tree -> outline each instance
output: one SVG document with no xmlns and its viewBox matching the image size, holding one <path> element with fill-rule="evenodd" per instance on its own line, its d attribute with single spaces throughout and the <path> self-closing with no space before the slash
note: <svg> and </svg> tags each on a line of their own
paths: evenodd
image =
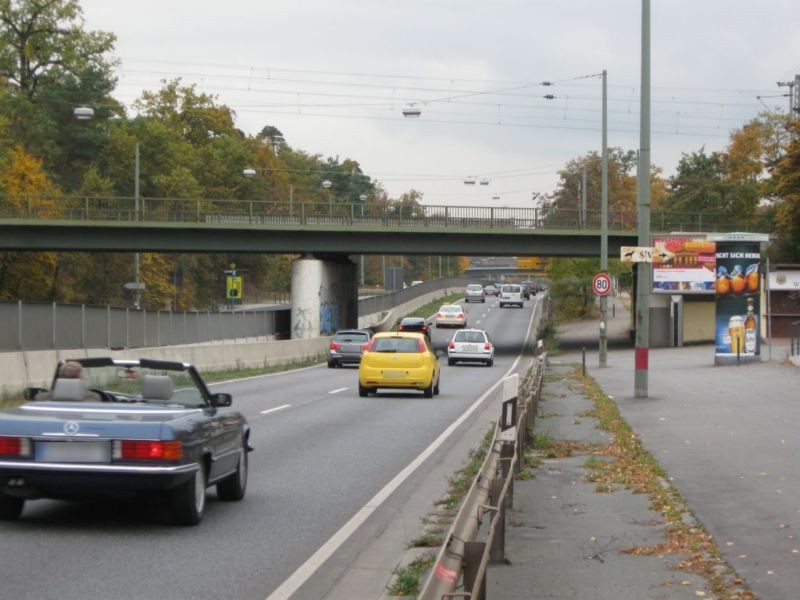
<svg viewBox="0 0 800 600">
<path fill-rule="evenodd" d="M 777 183 L 776 190 L 781 199 L 777 207 L 778 255 L 779 259 L 793 262 L 800 261 L 800 140 L 796 137 L 788 146 L 786 153 L 777 164 L 774 174 Z M 800 125 L 796 122 L 791 126 L 795 134 L 800 134 Z"/>
<path fill-rule="evenodd" d="M 0 0 L 0 75 L 17 86 L 22 94 L 29 99 L 33 99 L 42 83 L 59 77 L 61 73 L 77 73 L 90 66 L 109 72 L 114 63 L 103 56 L 113 49 L 116 38 L 113 34 L 100 31 L 83 31 L 82 10 L 77 0 Z"/>
</svg>

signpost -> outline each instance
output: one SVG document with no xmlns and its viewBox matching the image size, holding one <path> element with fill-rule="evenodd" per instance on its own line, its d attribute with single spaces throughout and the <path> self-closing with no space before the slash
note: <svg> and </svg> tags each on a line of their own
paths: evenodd
<svg viewBox="0 0 800 600">
<path fill-rule="evenodd" d="M 611 290 L 611 277 L 606 273 L 598 273 L 593 279 L 592 284 L 592 288 L 595 294 L 600 297 L 607 296 Z"/>
<path fill-rule="evenodd" d="M 620 250 L 620 260 L 624 263 L 651 263 L 658 264 L 666 262 L 675 257 L 674 253 L 662 248 L 650 247 L 639 247 L 623 246 Z"/>
</svg>

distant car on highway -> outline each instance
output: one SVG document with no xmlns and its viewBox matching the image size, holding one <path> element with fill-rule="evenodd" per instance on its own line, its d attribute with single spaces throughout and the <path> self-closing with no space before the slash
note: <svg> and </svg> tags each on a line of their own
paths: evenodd
<svg viewBox="0 0 800 600">
<path fill-rule="evenodd" d="M 533 283 L 529 281 L 524 281 L 519 284 L 521 288 L 524 299 L 530 299 L 531 294 L 531 290 Z"/>
<path fill-rule="evenodd" d="M 440 369 L 437 356 L 431 348 L 426 336 L 417 332 L 382 332 L 375 334 L 365 350 L 359 368 L 359 397 L 365 397 L 379 389 L 392 389 L 421 390 L 426 398 L 430 398 L 440 393 Z"/>
<path fill-rule="evenodd" d="M 362 352 L 371 338 L 371 332 L 368 330 L 338 330 L 332 338 L 327 351 L 327 364 L 329 368 L 339 367 L 346 364 L 356 365 L 360 363 Z"/>
<path fill-rule="evenodd" d="M 487 284 L 484 288 L 484 292 L 485 296 L 497 296 L 499 293 L 499 289 L 493 284 Z"/>
<path fill-rule="evenodd" d="M 499 305 L 501 309 L 507 305 L 512 305 L 519 306 L 521 309 L 524 305 L 524 301 L 521 286 L 517 284 L 504 284 L 500 290 Z"/>
<path fill-rule="evenodd" d="M 480 302 L 485 303 L 485 294 L 483 286 L 479 284 L 467 284 L 465 292 L 465 302 Z"/>
<path fill-rule="evenodd" d="M 82 378 L 55 377 L 50 392 L 32 387 L 25 392 L 27 398 L 40 398 L 0 412 L 0 520 L 19 518 L 26 501 L 37 498 L 78 499 L 102 495 L 151 494 L 167 501 L 174 524 L 195 525 L 201 521 L 206 507 L 206 488 L 215 484 L 219 500 L 238 501 L 246 494 L 250 429 L 243 415 L 230 408 L 232 399 L 228 393 L 211 393 L 194 367 L 185 363 L 146 359 L 120 360 L 109 358 L 88 358 L 71 361 L 81 364 Z"/>
<path fill-rule="evenodd" d="M 448 345 L 448 365 L 452 366 L 458 362 L 462 361 L 467 362 L 481 362 L 490 367 L 493 365 L 494 345 L 486 331 L 478 329 L 464 329 L 456 333 Z"/>
<path fill-rule="evenodd" d="M 425 334 L 429 341 L 431 336 L 429 323 L 424 318 L 418 317 L 404 317 L 398 325 L 398 331 L 407 332 L 419 332 Z"/>
<path fill-rule="evenodd" d="M 467 316 L 462 307 L 458 305 L 442 305 L 438 310 L 434 318 L 434 321 L 437 328 L 442 327 L 458 327 L 465 328 L 467 325 Z"/>
</svg>

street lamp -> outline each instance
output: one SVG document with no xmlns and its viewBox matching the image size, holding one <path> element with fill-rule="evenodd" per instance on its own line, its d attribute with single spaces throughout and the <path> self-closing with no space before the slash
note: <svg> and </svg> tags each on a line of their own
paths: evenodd
<svg viewBox="0 0 800 600">
<path fill-rule="evenodd" d="M 145 285 L 140 282 L 140 257 L 139 252 L 134 252 L 133 282 L 124 284 L 124 288 L 133 291 L 134 295 L 134 309 L 141 309 L 141 290 L 145 289 Z M 134 188 L 135 214 L 135 221 L 139 222 L 140 192 L 140 149 L 139 142 L 136 140 L 135 147 Z M 94 116 L 94 111 L 91 107 L 83 106 L 74 107 L 73 114 L 74 118 L 80 121 L 86 121 L 91 120 Z"/>
</svg>

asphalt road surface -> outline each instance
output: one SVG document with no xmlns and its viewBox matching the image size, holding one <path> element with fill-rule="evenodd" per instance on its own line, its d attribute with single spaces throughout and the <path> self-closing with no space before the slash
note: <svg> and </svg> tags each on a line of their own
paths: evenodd
<svg viewBox="0 0 800 600">
<path fill-rule="evenodd" d="M 240 503 L 217 502 L 214 488 L 209 490 L 206 516 L 198 527 L 185 528 L 169 526 L 164 509 L 156 503 L 139 500 L 100 500 L 86 504 L 43 500 L 27 502 L 21 520 L 1 523 L 0 597 L 21 600 L 108 598 L 145 599 L 266 599 L 390 481 L 410 463 L 509 369 L 522 348 L 535 300 L 526 301 L 524 309 L 498 308 L 496 298 L 466 306 L 470 326 L 489 330 L 497 346 L 493 368 L 475 365 L 447 366 L 446 356 L 442 356 L 441 395 L 427 400 L 420 393 L 382 393 L 364 399 L 357 396 L 357 369 L 316 367 L 219 384 L 213 389 L 233 393 L 234 405 L 246 415 L 252 428 L 249 483 L 246 498 Z M 323 572 L 309 574 L 318 590 L 338 578 L 337 568 L 329 566 Z M 435 348 L 444 350 L 455 329 L 434 329 L 433 340 Z"/>
</svg>

